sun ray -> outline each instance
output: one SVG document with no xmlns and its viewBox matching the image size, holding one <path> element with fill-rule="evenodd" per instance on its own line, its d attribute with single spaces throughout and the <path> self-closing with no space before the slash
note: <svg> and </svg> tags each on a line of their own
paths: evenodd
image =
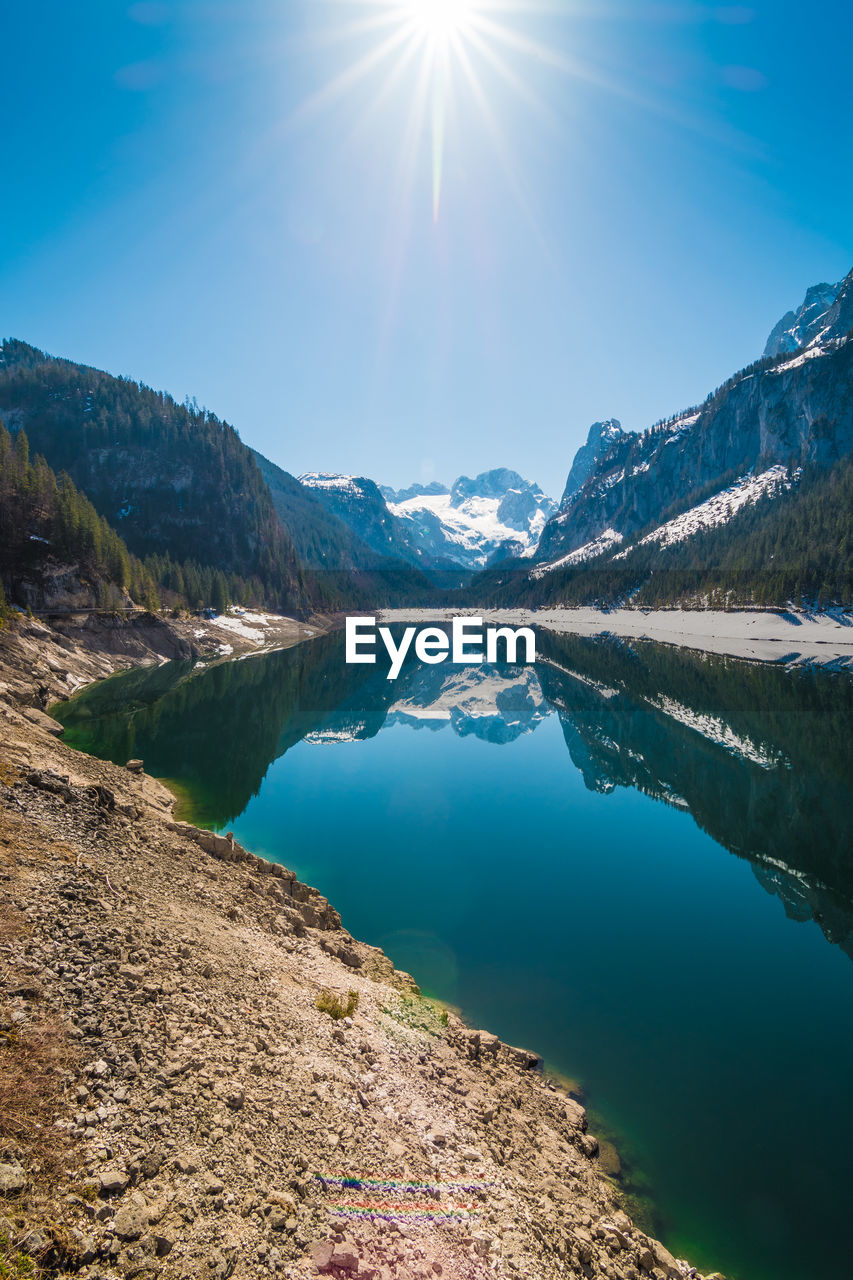
<svg viewBox="0 0 853 1280">
<path fill-rule="evenodd" d="M 421 52 L 420 43 L 414 35 L 410 35 L 408 45 L 404 46 L 396 63 L 379 86 L 374 97 L 353 121 L 353 134 L 364 132 L 379 113 L 384 105 L 404 81 L 406 73 Z"/>
<path fill-rule="evenodd" d="M 458 120 L 450 116 L 455 89 L 463 89 L 474 105 L 516 198 L 532 221 L 522 184 L 507 154 L 508 144 L 492 101 L 493 89 L 506 87 L 520 101 L 546 119 L 548 111 L 531 77 L 524 75 L 519 64 L 530 61 L 560 72 L 576 69 L 558 53 L 519 32 L 516 21 L 531 13 L 559 13 L 552 0 L 321 0 L 325 5 L 347 11 L 345 20 L 324 30 L 321 43 L 335 47 L 350 38 L 362 44 L 361 55 L 301 105 L 292 120 L 301 121 L 341 102 L 349 92 L 375 74 L 380 80 L 379 90 L 359 113 L 363 127 L 400 88 L 416 63 L 419 67 L 414 86 L 413 113 L 405 130 L 404 146 L 409 152 L 407 169 L 413 176 L 415 159 L 422 151 L 422 143 L 428 143 L 431 184 L 431 211 L 434 224 L 440 219 L 444 194 L 447 141 Z M 376 32 L 379 43 L 364 52 L 363 42 Z M 419 120 L 417 136 L 411 131 L 414 117 Z"/>
<path fill-rule="evenodd" d="M 394 52 L 411 34 L 404 28 L 397 27 L 377 48 L 366 54 L 305 101 L 291 117 L 291 123 L 302 121 L 324 110 L 342 97 L 364 79 Z"/>
<path fill-rule="evenodd" d="M 501 77 L 514 91 L 519 98 L 543 116 L 548 114 L 543 100 L 509 65 L 506 60 L 472 27 L 466 34 L 467 41 L 497 72 Z"/>
<path fill-rule="evenodd" d="M 546 241 L 535 215 L 525 194 L 523 182 L 515 170 L 511 160 L 501 131 L 499 122 L 478 78 L 467 51 L 463 46 L 456 51 L 463 72 L 479 109 L 490 142 L 515 199 L 543 250 L 548 253 Z"/>
</svg>

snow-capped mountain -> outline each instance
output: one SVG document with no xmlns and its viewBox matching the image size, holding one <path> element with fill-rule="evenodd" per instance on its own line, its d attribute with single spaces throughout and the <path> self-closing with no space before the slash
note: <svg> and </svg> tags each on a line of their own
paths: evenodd
<svg viewBox="0 0 853 1280">
<path fill-rule="evenodd" d="M 788 313 L 772 330 L 764 358 L 733 377 L 700 405 L 642 432 L 623 432 L 616 422 L 593 425 L 589 439 L 576 456 L 559 510 L 549 519 L 536 550 L 533 577 L 584 563 L 624 560 L 633 548 L 656 544 L 662 548 L 728 522 L 739 511 L 763 498 L 781 495 L 796 484 L 803 465 L 828 468 L 853 450 L 853 342 L 853 271 L 838 286 L 818 285 L 809 290 L 799 311 Z"/>
<path fill-rule="evenodd" d="M 410 527 L 393 515 L 375 482 L 367 478 L 334 473 L 310 472 L 299 477 L 300 484 L 311 491 L 327 510 L 341 521 L 379 558 L 399 560 L 407 564 L 431 567 L 435 562 L 433 557 L 424 553 L 412 539 Z"/>
<path fill-rule="evenodd" d="M 803 302 L 797 311 L 788 311 L 772 330 L 763 352 L 766 357 L 775 357 L 782 354 L 794 352 L 808 345 L 818 337 L 826 325 L 832 323 L 828 319 L 828 314 L 836 301 L 844 281 L 834 285 L 823 283 L 810 287 L 807 291 Z"/>
<path fill-rule="evenodd" d="M 438 485 L 425 486 L 421 492 L 403 491 L 411 496 L 394 495 L 397 500 L 389 502 L 389 510 L 411 530 L 411 539 L 431 556 L 448 560 L 467 568 L 480 568 L 504 558 L 530 555 L 534 551 L 547 518 L 556 506 L 536 484 L 526 481 L 517 473 L 504 467 L 479 474 L 476 478 L 459 477 L 450 490 L 437 491 Z"/>
<path fill-rule="evenodd" d="M 379 486 L 380 491 L 388 503 L 399 503 L 414 497 L 446 494 L 450 492 L 447 486 L 436 481 L 425 484 L 415 483 L 402 490 L 395 490 L 389 486 Z"/>
<path fill-rule="evenodd" d="M 586 442 L 576 452 L 561 501 L 561 506 L 567 503 L 580 489 L 589 477 L 599 460 L 617 440 L 625 434 L 618 419 L 611 419 L 593 423 L 589 430 Z"/>
<path fill-rule="evenodd" d="M 300 476 L 300 482 L 379 555 L 393 557 L 426 569 L 478 569 L 506 557 L 531 555 L 555 503 L 536 485 L 525 480 L 515 471 L 500 467 L 473 477 L 459 476 L 451 489 L 436 482 L 425 485 L 415 484 L 404 490 L 381 489 L 370 479 L 316 471 Z"/>
</svg>

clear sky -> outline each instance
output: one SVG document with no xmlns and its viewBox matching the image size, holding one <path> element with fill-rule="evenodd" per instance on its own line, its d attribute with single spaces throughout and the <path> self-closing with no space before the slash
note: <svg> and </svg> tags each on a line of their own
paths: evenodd
<svg viewBox="0 0 853 1280">
<path fill-rule="evenodd" d="M 853 266 L 851 57 L 853 13 L 849 0 L 754 0 L 750 5 L 582 0 L 186 0 L 126 4 L 116 0 L 33 0 L 5 7 L 0 24 L 3 178 L 0 206 L 0 333 L 197 400 L 233 423 L 245 440 L 290 470 L 347 470 L 396 485 L 510 465 L 557 495 L 591 420 L 612 416 L 637 429 L 702 398 L 730 373 L 760 354 L 770 327 L 814 282 L 839 279 Z"/>
</svg>

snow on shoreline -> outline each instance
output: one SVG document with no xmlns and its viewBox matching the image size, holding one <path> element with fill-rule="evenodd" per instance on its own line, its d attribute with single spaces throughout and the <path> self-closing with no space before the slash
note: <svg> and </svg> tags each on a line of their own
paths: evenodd
<svg viewBox="0 0 853 1280">
<path fill-rule="evenodd" d="M 231 606 L 227 612 L 197 622 L 192 632 L 194 639 L 209 638 L 219 641 L 219 651 L 224 656 L 234 651 L 234 645 L 227 642 L 232 639 L 238 647 L 251 646 L 256 650 L 288 646 L 300 639 L 310 639 L 316 635 L 318 628 L 286 616 Z"/>
<path fill-rule="evenodd" d="M 736 611 L 671 609 L 647 610 L 621 608 L 607 611 L 591 608 L 516 609 L 496 610 L 405 609 L 377 611 L 377 616 L 384 622 L 430 623 L 464 615 L 482 617 L 484 625 L 537 626 L 559 633 L 587 636 L 605 635 L 654 640 L 709 652 L 773 662 L 840 662 L 853 664 L 853 615 L 838 610 L 819 614 L 791 609 L 783 611 L 740 610 Z"/>
</svg>

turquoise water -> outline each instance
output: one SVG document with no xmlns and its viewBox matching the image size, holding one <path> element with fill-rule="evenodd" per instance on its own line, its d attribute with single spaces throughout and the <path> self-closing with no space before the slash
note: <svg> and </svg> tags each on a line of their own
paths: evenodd
<svg viewBox="0 0 853 1280">
<path fill-rule="evenodd" d="M 381 946 L 427 990 L 460 1007 L 470 1021 L 544 1054 L 547 1064 L 581 1083 L 586 1102 L 623 1157 L 619 1184 L 674 1252 L 743 1280 L 801 1280 L 850 1274 L 845 1235 L 853 1142 L 853 856 L 853 682 L 843 675 L 764 668 L 642 644 L 541 638 L 538 666 L 461 670 L 410 663 L 396 683 L 367 668 L 346 669 L 338 636 L 287 652 L 199 671 L 179 664 L 108 680 L 60 709 L 70 742 L 118 761 L 141 754 L 149 771 L 173 781 L 193 819 L 232 829 L 246 847 L 286 863 L 329 896 L 353 934 Z"/>
</svg>

